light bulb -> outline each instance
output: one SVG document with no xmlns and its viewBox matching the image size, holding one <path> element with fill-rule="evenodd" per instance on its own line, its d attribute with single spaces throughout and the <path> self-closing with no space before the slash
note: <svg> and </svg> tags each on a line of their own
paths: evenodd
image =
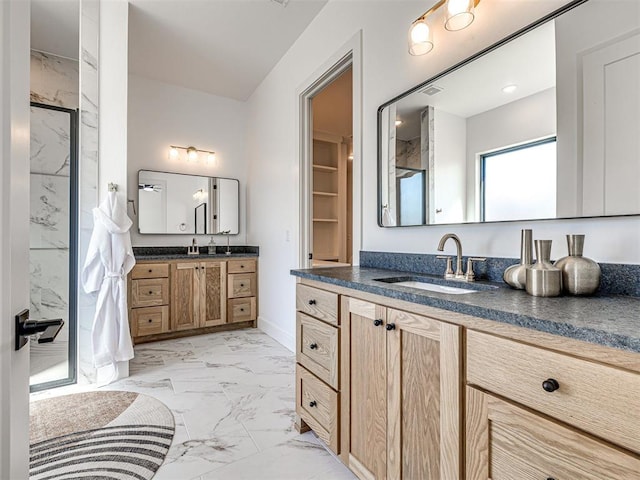
<svg viewBox="0 0 640 480">
<path fill-rule="evenodd" d="M 197 161 L 198 157 L 198 155 L 197 151 L 194 147 L 190 147 L 187 149 L 187 153 L 189 161 L 193 161 L 193 162 Z"/>
<path fill-rule="evenodd" d="M 425 19 L 419 19 L 413 23 L 409 30 L 409 53 L 412 55 L 423 55 L 431 51 L 433 47 L 432 34 L 431 30 Z"/>
<path fill-rule="evenodd" d="M 455 31 L 463 29 L 470 25 L 474 19 L 474 0 L 447 0 L 447 11 L 445 17 L 445 28 L 450 31 Z"/>
<path fill-rule="evenodd" d="M 210 165 L 214 165 L 216 160 L 216 157 L 214 152 L 210 152 L 207 156 L 207 163 Z"/>
<path fill-rule="evenodd" d="M 398 119 L 396 120 L 395 121 L 395 125 L 396 127 L 401 125 L 403 123 L 402 120 Z"/>
<path fill-rule="evenodd" d="M 169 155 L 170 159 L 177 159 L 179 156 L 179 152 L 177 148 L 172 146 L 170 148 Z"/>
</svg>

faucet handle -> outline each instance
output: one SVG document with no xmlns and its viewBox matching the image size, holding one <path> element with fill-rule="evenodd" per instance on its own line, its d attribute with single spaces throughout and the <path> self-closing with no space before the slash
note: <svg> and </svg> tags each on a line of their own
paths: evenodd
<svg viewBox="0 0 640 480">
<path fill-rule="evenodd" d="M 469 257 L 467 261 L 467 272 L 465 277 L 467 282 L 468 281 L 475 281 L 475 274 L 473 268 L 473 262 L 485 262 L 487 258 L 481 257 Z"/>
<path fill-rule="evenodd" d="M 443 255 L 437 255 L 436 258 L 441 259 L 446 259 L 447 263 L 446 264 L 445 278 L 452 278 L 455 276 L 453 271 L 452 262 L 452 258 L 451 256 Z"/>
</svg>

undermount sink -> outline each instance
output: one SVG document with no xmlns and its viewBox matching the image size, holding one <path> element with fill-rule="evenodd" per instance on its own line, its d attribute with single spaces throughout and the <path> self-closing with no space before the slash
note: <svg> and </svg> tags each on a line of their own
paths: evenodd
<svg viewBox="0 0 640 480">
<path fill-rule="evenodd" d="M 374 280 L 393 285 L 418 289 L 439 293 L 451 294 L 456 295 L 475 293 L 479 291 L 487 290 L 491 290 L 497 287 L 486 285 L 480 285 L 475 283 L 465 284 L 466 288 L 443 284 L 447 280 L 433 278 L 417 277 L 393 277 L 389 278 L 379 278 Z"/>
<path fill-rule="evenodd" d="M 400 282 L 393 282 L 394 285 L 415 288 L 430 291 L 441 293 L 454 294 L 464 294 L 473 293 L 477 292 L 477 290 L 441 285 L 418 281 L 402 281 Z"/>
</svg>

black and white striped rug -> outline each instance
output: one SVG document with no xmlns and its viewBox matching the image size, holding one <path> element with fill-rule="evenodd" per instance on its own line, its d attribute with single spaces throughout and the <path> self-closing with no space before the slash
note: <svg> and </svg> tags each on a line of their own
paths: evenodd
<svg viewBox="0 0 640 480">
<path fill-rule="evenodd" d="M 165 459 L 175 431 L 173 415 L 165 405 L 150 396 L 130 392 L 110 391 L 82 393 L 50 398 L 32 402 L 30 406 L 30 480 L 88 479 L 147 480 L 153 476 Z"/>
</svg>

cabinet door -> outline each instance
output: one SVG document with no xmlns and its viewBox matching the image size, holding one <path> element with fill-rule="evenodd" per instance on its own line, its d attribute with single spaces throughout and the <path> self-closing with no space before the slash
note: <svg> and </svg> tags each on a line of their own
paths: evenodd
<svg viewBox="0 0 640 480">
<path fill-rule="evenodd" d="M 398 310 L 388 309 L 387 314 L 388 432 L 387 478 L 396 480 L 405 479 L 461 479 L 461 368 L 460 355 L 461 333 L 460 327 Z"/>
<path fill-rule="evenodd" d="M 199 311 L 200 319 L 199 326 L 205 327 L 223 324 L 226 322 L 226 262 L 201 262 L 199 272 L 199 290 L 200 300 L 199 304 L 200 312 Z"/>
<path fill-rule="evenodd" d="M 563 426 L 553 421 L 473 388 L 467 386 L 467 443 L 466 464 L 467 480 L 499 480 L 532 479 L 628 480 L 637 479 L 640 471 L 640 460 L 637 455 L 626 453 L 621 449 Z"/>
<path fill-rule="evenodd" d="M 185 262 L 171 264 L 171 330 L 175 331 L 192 329 L 198 327 L 198 323 L 200 304 L 200 296 L 199 292 L 200 284 L 199 278 L 200 268 L 199 264 L 195 262 Z"/>
<path fill-rule="evenodd" d="M 371 303 L 348 297 L 342 307 L 347 309 L 343 314 L 344 328 L 348 329 L 349 350 L 342 359 L 349 364 L 348 425 L 342 425 L 349 430 L 346 437 L 349 443 L 346 447 L 348 465 L 360 478 L 373 479 L 385 479 L 387 464 L 387 377 L 386 350 L 385 309 Z"/>
</svg>

